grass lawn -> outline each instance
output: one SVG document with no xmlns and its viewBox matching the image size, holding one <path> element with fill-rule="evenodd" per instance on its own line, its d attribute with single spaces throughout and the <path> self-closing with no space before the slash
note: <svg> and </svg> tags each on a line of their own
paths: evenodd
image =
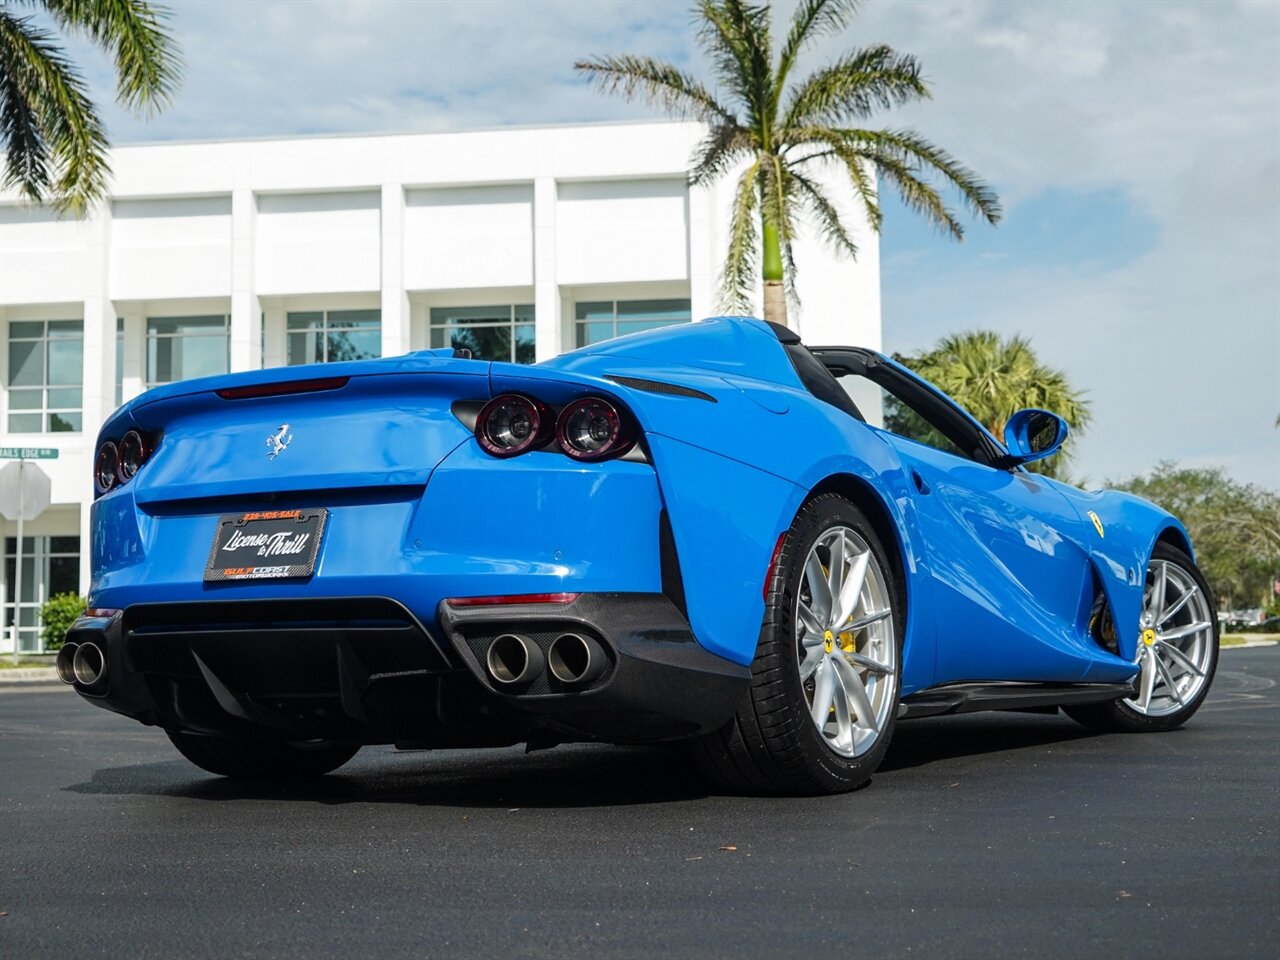
<svg viewBox="0 0 1280 960">
<path fill-rule="evenodd" d="M 35 660 L 24 658 L 20 659 L 18 663 L 14 663 L 11 654 L 0 654 L 0 669 L 30 668 L 37 667 L 46 667 L 53 666 L 53 661 L 47 659 Z"/>
</svg>

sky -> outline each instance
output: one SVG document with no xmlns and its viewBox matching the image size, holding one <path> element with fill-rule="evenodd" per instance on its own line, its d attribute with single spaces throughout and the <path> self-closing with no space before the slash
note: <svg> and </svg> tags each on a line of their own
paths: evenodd
<svg viewBox="0 0 1280 960">
<path fill-rule="evenodd" d="M 1280 3 L 1275 0 L 1109 0 L 869 0 L 849 30 L 816 44 L 796 68 L 804 73 L 852 47 L 884 42 L 920 58 L 934 95 L 929 102 L 875 116 L 875 126 L 916 128 L 981 174 L 1001 195 L 1006 217 L 995 229 L 972 221 L 961 245 L 939 236 L 889 200 L 881 240 L 884 348 L 891 351 L 920 351 L 945 334 L 977 328 L 1027 336 L 1043 360 L 1062 369 L 1093 403 L 1094 421 L 1077 446 L 1071 472 L 1091 485 L 1147 472 L 1163 458 L 1191 466 L 1223 465 L 1234 478 L 1280 491 L 1280 88 Z M 115 108 L 108 62 L 73 42 L 115 142 L 385 131 L 433 131 L 517 124 L 651 118 L 651 108 L 601 96 L 573 74 L 571 64 L 583 55 L 627 52 L 658 56 L 707 77 L 686 0 L 170 0 L 173 29 L 185 52 L 185 81 L 171 109 L 146 121 Z M 775 4 L 776 34 L 793 4 Z"/>
</svg>

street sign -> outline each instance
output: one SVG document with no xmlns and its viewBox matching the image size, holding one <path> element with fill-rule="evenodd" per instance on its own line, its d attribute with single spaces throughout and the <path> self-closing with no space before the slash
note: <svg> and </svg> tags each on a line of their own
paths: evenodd
<svg viewBox="0 0 1280 960">
<path fill-rule="evenodd" d="M 59 459 L 60 451 L 56 448 L 32 447 L 0 447 L 0 459 L 15 460 L 32 460 Z"/>
<path fill-rule="evenodd" d="M 8 520 L 33 520 L 49 506 L 51 498 L 51 485 L 49 476 L 36 463 L 10 462 L 0 469 L 0 513 Z"/>
</svg>

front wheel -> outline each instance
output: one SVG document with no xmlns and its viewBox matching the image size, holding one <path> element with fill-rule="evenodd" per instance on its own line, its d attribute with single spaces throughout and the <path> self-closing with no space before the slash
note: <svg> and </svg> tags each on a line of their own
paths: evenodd
<svg viewBox="0 0 1280 960">
<path fill-rule="evenodd" d="M 694 742 L 693 757 L 712 779 L 732 789 L 751 792 L 816 794 L 846 792 L 868 781 L 887 749 L 897 717 L 901 674 L 902 596 L 894 565 L 870 522 L 856 505 L 832 493 L 805 503 L 784 538 L 768 589 L 766 609 L 748 690 L 729 725 Z"/>
<path fill-rule="evenodd" d="M 1174 729 L 1188 721 L 1205 700 L 1216 669 L 1219 649 L 1219 635 L 1215 605 L 1208 584 L 1188 554 L 1161 542 L 1155 548 L 1147 570 L 1143 610 L 1139 624 L 1137 695 L 1103 703 L 1063 707 L 1067 714 L 1084 725 L 1107 732 L 1154 732 Z"/>
<path fill-rule="evenodd" d="M 200 735 L 170 730 L 166 735 L 187 760 L 211 773 L 232 778 L 262 780 L 306 779 L 322 776 L 338 768 L 352 758 L 359 749 L 359 745 L 324 741 L 280 741 Z"/>
</svg>

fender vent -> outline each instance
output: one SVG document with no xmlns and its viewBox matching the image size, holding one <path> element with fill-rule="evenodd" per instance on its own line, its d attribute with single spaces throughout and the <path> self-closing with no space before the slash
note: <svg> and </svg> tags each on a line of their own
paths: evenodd
<svg viewBox="0 0 1280 960">
<path fill-rule="evenodd" d="M 687 387 L 653 380 L 616 375 L 605 375 L 605 379 L 626 387 L 644 392 L 698 399 L 713 403 L 718 403 L 715 397 L 700 391 Z"/>
</svg>

